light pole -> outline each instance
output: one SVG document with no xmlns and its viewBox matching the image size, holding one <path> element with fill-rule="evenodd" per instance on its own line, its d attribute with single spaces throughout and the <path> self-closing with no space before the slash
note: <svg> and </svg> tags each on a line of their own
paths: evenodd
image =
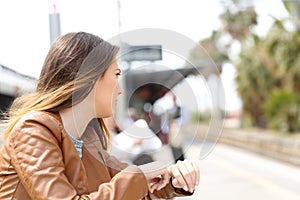
<svg viewBox="0 0 300 200">
<path fill-rule="evenodd" d="M 53 13 L 49 14 L 50 36 L 50 44 L 52 44 L 55 39 L 59 36 L 60 36 L 61 32 L 60 25 L 60 16 L 58 12 L 56 10 L 56 6 L 54 3 L 53 8 Z"/>
</svg>

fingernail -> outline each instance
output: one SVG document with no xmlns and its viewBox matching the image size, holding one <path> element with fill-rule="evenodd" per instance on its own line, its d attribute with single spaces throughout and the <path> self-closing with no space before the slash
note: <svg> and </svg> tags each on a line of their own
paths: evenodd
<svg viewBox="0 0 300 200">
<path fill-rule="evenodd" d="M 188 190 L 187 186 L 185 186 L 182 188 L 186 191 L 188 191 Z"/>
</svg>

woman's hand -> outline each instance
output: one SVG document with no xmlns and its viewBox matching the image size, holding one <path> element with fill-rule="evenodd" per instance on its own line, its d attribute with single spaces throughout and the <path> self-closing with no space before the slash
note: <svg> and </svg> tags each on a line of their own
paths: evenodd
<svg viewBox="0 0 300 200">
<path fill-rule="evenodd" d="M 188 191 L 192 193 L 195 189 L 195 187 L 199 184 L 200 176 L 200 171 L 195 161 L 187 160 L 183 160 L 185 161 L 179 161 L 174 165 L 170 166 L 168 169 L 169 173 L 172 178 L 172 185 L 177 188 L 182 188 L 186 191 Z"/>
<path fill-rule="evenodd" d="M 159 190 L 166 186 L 169 182 L 170 178 L 169 173 L 166 167 L 160 162 L 152 162 L 147 164 L 141 165 L 139 167 L 143 172 L 145 174 L 148 184 L 148 188 L 151 193 L 153 193 L 155 189 L 156 190 Z"/>
</svg>

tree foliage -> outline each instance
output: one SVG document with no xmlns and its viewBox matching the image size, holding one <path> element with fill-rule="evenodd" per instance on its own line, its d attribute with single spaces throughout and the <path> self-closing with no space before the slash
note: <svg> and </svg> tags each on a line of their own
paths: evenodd
<svg viewBox="0 0 300 200">
<path fill-rule="evenodd" d="M 241 10 L 233 11 L 228 8 L 227 9 L 220 17 L 223 23 L 223 28 L 225 32 L 229 33 L 232 37 L 233 38 L 240 41 L 244 39 L 249 33 L 252 26 L 257 24 L 257 15 L 253 7 L 249 6 L 250 7 L 242 8 Z"/>
<path fill-rule="evenodd" d="M 300 95 L 300 32 L 299 27 L 300 13 L 300 1 L 282 1 L 289 12 L 291 17 L 288 19 L 283 19 L 279 20 L 274 18 L 274 23 L 267 33 L 264 37 L 259 36 L 252 32 L 252 27 L 257 24 L 257 15 L 253 6 L 243 6 L 242 1 L 237 0 L 226 1 L 225 12 L 220 17 L 223 25 L 221 29 L 212 33 L 212 36 L 199 42 L 200 45 L 207 50 L 213 60 L 223 63 L 229 58 L 231 45 L 234 41 L 238 41 L 241 47 L 237 59 L 230 60 L 236 67 L 237 73 L 236 80 L 237 86 L 237 90 L 243 102 L 243 110 L 246 116 L 248 116 L 254 126 L 265 127 L 270 127 L 280 129 L 284 127 L 291 132 L 299 130 Z M 195 60 L 202 61 L 203 57 L 200 52 L 199 47 L 195 47 L 191 52 L 190 57 Z M 290 30 L 285 27 L 286 22 L 293 23 L 295 28 Z M 223 38 L 229 35 L 231 40 L 227 40 L 227 44 L 220 44 Z"/>
<path fill-rule="evenodd" d="M 242 48 L 236 68 L 238 73 L 236 80 L 238 84 L 238 92 L 242 98 L 244 111 L 248 113 L 255 125 L 262 127 L 269 125 L 269 127 L 280 129 L 284 123 L 288 127 L 288 131 L 292 132 L 296 131 L 299 126 L 299 102 L 297 97 L 300 92 L 300 33 L 298 30 L 294 31 L 288 31 L 284 26 L 282 21 L 276 20 L 264 39 L 253 34 L 246 39 L 242 44 Z"/>
<path fill-rule="evenodd" d="M 210 63 L 214 62 L 218 67 L 224 62 L 228 60 L 228 56 L 227 56 L 226 52 L 222 51 L 221 47 L 219 46 L 218 45 L 218 41 L 219 35 L 218 37 L 219 32 L 213 32 L 211 36 L 200 41 L 190 52 L 188 60 L 192 63 L 196 65 L 198 65 Z M 189 65 L 189 63 L 186 64 Z"/>
<path fill-rule="evenodd" d="M 267 95 L 267 99 L 263 105 L 263 109 L 264 109 L 269 120 L 269 127 L 279 129 L 284 129 L 290 132 L 294 132 L 298 130 L 299 126 L 299 119 L 298 119 L 300 108 L 300 95 L 296 93 L 292 90 L 280 89 L 274 89 Z"/>
</svg>

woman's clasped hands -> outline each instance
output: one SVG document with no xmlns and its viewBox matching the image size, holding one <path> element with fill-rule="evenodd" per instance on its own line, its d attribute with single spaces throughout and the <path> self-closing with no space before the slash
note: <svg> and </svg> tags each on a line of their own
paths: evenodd
<svg viewBox="0 0 300 200">
<path fill-rule="evenodd" d="M 146 164 L 139 166 L 145 175 L 147 180 L 149 190 L 152 194 L 156 190 L 158 191 L 167 185 L 170 181 L 174 188 L 183 189 L 188 192 L 193 193 L 197 185 L 199 185 L 200 175 L 200 171 L 198 166 L 197 161 L 187 160 L 182 161 L 178 161 L 177 163 L 172 165 L 166 168 L 163 163 L 158 161 Z"/>
</svg>

